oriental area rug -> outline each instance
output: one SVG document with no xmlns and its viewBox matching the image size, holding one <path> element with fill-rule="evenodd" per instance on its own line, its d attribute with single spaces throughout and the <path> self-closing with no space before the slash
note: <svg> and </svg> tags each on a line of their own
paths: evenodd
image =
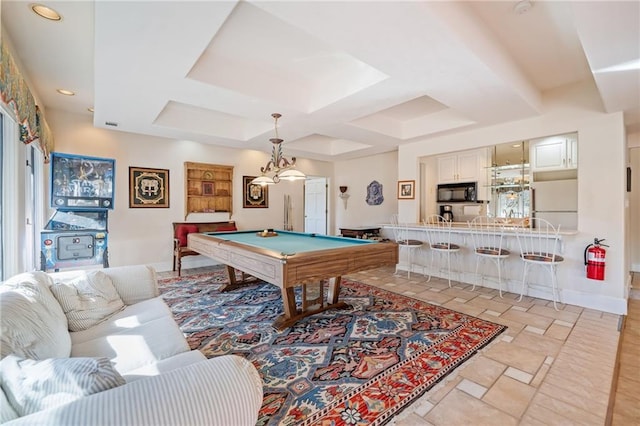
<svg viewBox="0 0 640 426">
<path fill-rule="evenodd" d="M 284 331 L 278 332 L 270 325 L 282 312 L 281 290 L 274 285 L 262 282 L 226 292 L 219 292 L 220 286 L 228 281 L 222 266 L 218 271 L 160 280 L 161 293 L 186 336 L 191 348 L 199 350 L 209 358 L 227 354 L 244 356 L 255 365 L 263 381 L 263 403 L 259 416 L 258 425 L 383 425 L 503 331 L 503 326 L 358 282 L 343 279 L 340 296 L 351 308 L 327 311 L 303 319 Z"/>
</svg>

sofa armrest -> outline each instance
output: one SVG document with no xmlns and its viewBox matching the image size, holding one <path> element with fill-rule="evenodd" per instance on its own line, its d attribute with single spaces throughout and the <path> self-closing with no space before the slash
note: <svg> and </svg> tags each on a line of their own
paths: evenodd
<svg viewBox="0 0 640 426">
<path fill-rule="evenodd" d="M 255 425 L 262 402 L 262 382 L 256 369 L 250 362 L 238 356 L 228 355 L 207 360 L 157 376 L 135 381 L 119 387 L 85 397 L 68 404 L 22 417 L 4 424 L 13 426 L 24 425 L 56 425 L 60 426 L 95 425 L 141 426 L 148 425 L 159 426 L 198 425 L 219 426 L 238 425 Z"/>
</svg>

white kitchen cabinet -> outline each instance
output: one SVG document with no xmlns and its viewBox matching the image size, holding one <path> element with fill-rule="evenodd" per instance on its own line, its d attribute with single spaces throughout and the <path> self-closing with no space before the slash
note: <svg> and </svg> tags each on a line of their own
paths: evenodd
<svg viewBox="0 0 640 426">
<path fill-rule="evenodd" d="M 577 169 L 578 165 L 578 156 L 577 137 L 573 137 L 568 140 L 567 145 L 568 158 L 567 161 L 567 167 L 573 169 Z"/>
<path fill-rule="evenodd" d="M 437 157 L 438 177 L 438 183 L 452 183 L 457 181 L 457 155 L 452 155 L 441 156 Z"/>
<path fill-rule="evenodd" d="M 560 135 L 530 142 L 530 152 L 531 168 L 533 172 L 564 170 L 577 168 L 577 137 L 574 135 Z"/>
<path fill-rule="evenodd" d="M 439 156 L 437 157 L 438 171 L 438 183 L 475 182 L 480 181 L 486 166 L 486 149 L 473 150 Z"/>
</svg>

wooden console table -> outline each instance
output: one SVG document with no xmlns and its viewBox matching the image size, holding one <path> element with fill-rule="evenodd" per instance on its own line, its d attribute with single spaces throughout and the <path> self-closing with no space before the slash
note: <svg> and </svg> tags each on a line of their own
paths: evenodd
<svg viewBox="0 0 640 426">
<path fill-rule="evenodd" d="M 368 237 L 379 236 L 380 227 L 351 227 L 349 228 L 339 228 L 342 236 L 345 237 L 358 238 L 362 238 L 366 233 Z"/>
</svg>

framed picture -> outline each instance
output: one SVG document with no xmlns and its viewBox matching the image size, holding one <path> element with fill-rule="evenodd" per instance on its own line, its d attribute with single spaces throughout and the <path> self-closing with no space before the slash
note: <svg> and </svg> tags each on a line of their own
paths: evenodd
<svg viewBox="0 0 640 426">
<path fill-rule="evenodd" d="M 244 201 L 243 206 L 245 208 L 268 208 L 268 186 L 263 186 L 250 183 L 256 176 L 243 176 L 243 197 Z"/>
<path fill-rule="evenodd" d="M 129 167 L 129 208 L 169 208 L 169 170 L 163 169 L 156 169 L 136 167 Z"/>
<path fill-rule="evenodd" d="M 214 194 L 214 183 L 212 182 L 202 182 L 202 195 L 207 196 L 213 196 Z"/>
<path fill-rule="evenodd" d="M 398 194 L 397 199 L 415 199 L 415 180 L 409 180 L 407 181 L 398 181 Z"/>
</svg>

